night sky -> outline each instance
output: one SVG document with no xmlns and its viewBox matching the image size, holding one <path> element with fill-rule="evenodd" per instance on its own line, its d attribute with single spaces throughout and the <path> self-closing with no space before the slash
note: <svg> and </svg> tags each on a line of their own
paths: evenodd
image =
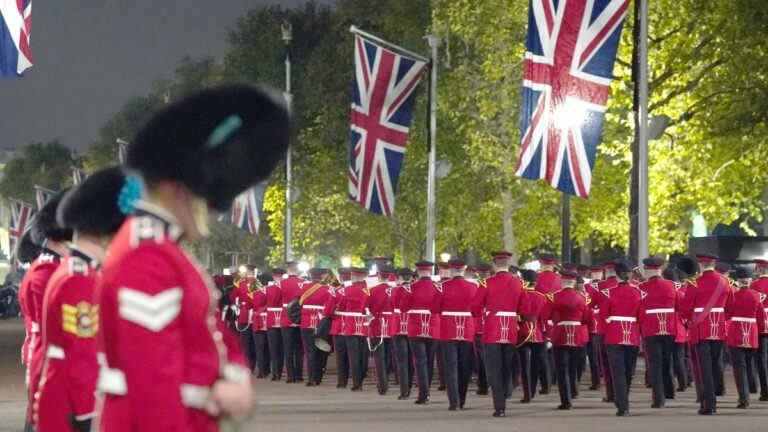
<svg viewBox="0 0 768 432">
<path fill-rule="evenodd" d="M 304 0 L 59 0 L 33 2 L 31 46 L 35 65 L 20 79 L 0 79 L 0 148 L 8 149 L 34 141 L 46 141 L 56 138 L 69 147 L 81 150 L 96 138 L 99 128 L 131 97 L 147 94 L 157 79 L 170 77 L 175 67 L 184 56 L 199 57 L 207 55 L 221 58 L 225 52 L 227 32 L 246 11 L 264 4 L 279 4 L 287 7 L 303 4 Z M 319 3 L 334 3 L 328 0 Z"/>
</svg>

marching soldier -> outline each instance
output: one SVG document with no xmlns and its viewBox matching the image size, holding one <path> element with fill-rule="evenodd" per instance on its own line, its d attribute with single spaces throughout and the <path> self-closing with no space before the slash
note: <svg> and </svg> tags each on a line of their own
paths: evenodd
<svg viewBox="0 0 768 432">
<path fill-rule="evenodd" d="M 590 375 L 591 381 L 590 390 L 597 390 L 600 386 L 600 379 L 604 372 L 605 367 L 601 362 L 600 354 L 602 337 L 598 330 L 599 326 L 598 322 L 599 318 L 598 291 L 598 283 L 602 280 L 603 274 L 603 267 L 599 265 L 594 265 L 589 267 L 589 282 L 584 284 L 585 292 L 589 299 L 589 303 L 591 310 L 590 317 L 590 321 L 588 325 L 589 341 L 586 348 L 590 369 Z"/>
<path fill-rule="evenodd" d="M 444 356 L 442 352 L 444 344 L 440 343 L 435 343 L 433 347 L 434 353 L 434 358 L 437 364 L 438 384 L 438 391 L 446 391 L 445 373 Z M 451 279 L 451 270 L 448 262 L 438 262 L 437 264 L 439 281 L 437 286 L 441 287 L 444 282 Z M 438 322 L 441 318 L 439 314 L 434 317 Z M 436 325 L 440 326 L 439 321 Z"/>
<path fill-rule="evenodd" d="M 388 378 L 387 361 L 391 354 L 390 325 L 394 310 L 391 298 L 392 287 L 389 282 L 396 272 L 390 267 L 378 267 L 378 284 L 371 288 L 366 306 L 373 318 L 368 327 L 369 332 L 368 337 L 370 349 L 373 351 L 376 370 L 377 390 L 380 395 L 385 395 L 388 390 Z"/>
<path fill-rule="evenodd" d="M 562 288 L 560 275 L 555 271 L 558 262 L 554 255 L 546 253 L 541 253 L 538 258 L 541 265 L 536 281 L 535 287 L 536 291 L 545 295 L 553 294 Z M 541 395 L 549 394 L 550 386 L 554 380 L 554 376 L 552 370 L 553 357 L 551 351 L 551 344 L 549 335 L 552 325 L 551 320 L 547 319 L 541 322 L 541 329 L 546 340 L 544 356 L 533 356 L 532 360 L 535 369 L 539 371 L 538 377 L 542 384 Z"/>
<path fill-rule="evenodd" d="M 299 275 L 298 263 L 294 261 L 285 262 L 286 270 L 288 276 L 280 281 L 281 300 L 283 311 L 281 322 L 284 358 L 286 373 L 286 383 L 297 383 L 303 381 L 303 357 L 300 328 L 298 323 L 291 322 L 288 316 L 287 309 L 288 304 L 299 298 L 301 291 L 301 287 L 304 281 Z"/>
<path fill-rule="evenodd" d="M 351 271 L 351 284 L 345 289 L 338 302 L 337 312 L 342 318 L 342 324 L 341 333 L 345 339 L 352 380 L 352 391 L 362 391 L 364 372 L 365 338 L 368 332 L 365 325 L 367 317 L 365 305 L 370 294 L 365 281 L 367 269 L 354 267 Z"/>
<path fill-rule="evenodd" d="M 440 307 L 441 323 L 440 331 L 443 348 L 442 352 L 445 371 L 445 378 L 449 402 L 449 410 L 464 409 L 469 381 L 471 377 L 473 353 L 474 329 L 474 322 L 471 305 L 477 289 L 477 285 L 465 279 L 464 274 L 467 265 L 461 260 L 455 259 L 450 262 L 451 274 L 452 278 L 443 283 Z"/>
<path fill-rule="evenodd" d="M 555 270 L 557 263 L 557 259 L 551 254 L 543 253 L 538 256 L 540 267 L 536 280 L 535 289 L 545 295 L 559 291 L 562 287 L 560 277 Z"/>
<path fill-rule="evenodd" d="M 725 308 L 726 317 L 730 322 L 729 331 L 727 337 L 727 343 L 730 349 L 735 381 L 739 397 L 738 408 L 745 409 L 749 407 L 749 392 L 747 374 L 747 363 L 750 359 L 750 353 L 758 347 L 758 331 L 757 324 L 758 318 L 762 319 L 764 314 L 760 294 L 753 290 L 749 289 L 751 278 L 747 270 L 743 268 L 738 268 L 735 273 L 739 290 L 728 298 Z"/>
<path fill-rule="evenodd" d="M 320 384 L 323 375 L 324 359 L 327 354 L 316 347 L 314 341 L 315 330 L 329 297 L 329 287 L 322 282 L 330 270 L 322 268 L 313 268 L 309 270 L 310 281 L 302 284 L 299 300 L 301 307 L 301 313 L 300 330 L 303 343 L 307 356 L 308 378 L 306 386 L 316 386 Z"/>
<path fill-rule="evenodd" d="M 339 281 L 341 285 L 329 291 L 329 296 L 322 315 L 331 317 L 331 325 L 330 334 L 333 339 L 334 350 L 336 355 L 337 381 L 337 388 L 347 388 L 350 371 L 346 337 L 342 334 L 342 325 L 343 319 L 337 307 L 347 288 L 352 284 L 350 268 L 339 268 Z"/>
<path fill-rule="evenodd" d="M 616 261 L 614 267 L 616 275 L 619 280 L 618 284 L 610 290 L 610 294 L 600 307 L 602 313 L 605 318 L 605 342 L 610 368 L 612 373 L 614 398 L 617 409 L 616 415 L 621 417 L 629 415 L 629 393 L 639 348 L 640 338 L 640 329 L 638 323 L 641 301 L 641 293 L 638 288 L 629 282 L 632 275 L 632 267 L 630 263 L 621 259 Z"/>
<path fill-rule="evenodd" d="M 699 415 L 712 415 L 716 413 L 716 380 L 720 375 L 721 369 L 720 359 L 726 334 L 725 306 L 731 294 L 730 285 L 727 279 L 715 271 L 715 263 L 717 259 L 714 255 L 706 254 L 701 254 L 696 256 L 702 271 L 701 275 L 696 279 L 695 284 L 688 287 L 681 311 L 690 322 L 690 331 L 689 336 L 695 348 L 700 379 L 700 404 Z"/>
<path fill-rule="evenodd" d="M 393 309 L 393 315 L 390 324 L 390 333 L 392 336 L 392 343 L 395 355 L 400 393 L 397 400 L 404 400 L 409 399 L 414 377 L 414 370 L 412 358 L 412 354 L 408 340 L 408 315 L 403 307 L 403 298 L 410 293 L 413 273 L 410 269 L 404 268 L 398 270 L 398 284 L 393 290 L 391 298 Z"/>
<path fill-rule="evenodd" d="M 265 289 L 266 303 L 266 312 L 267 340 L 270 357 L 270 369 L 272 376 L 271 381 L 277 381 L 281 380 L 284 366 L 284 359 L 282 331 L 281 332 L 283 310 L 282 296 L 280 284 L 286 272 L 283 268 L 273 268 L 271 272 L 272 274 L 272 280 L 267 285 Z"/>
<path fill-rule="evenodd" d="M 677 260 L 675 265 L 680 281 L 678 288 L 678 293 L 683 300 L 678 311 L 678 332 L 676 340 L 677 348 L 677 358 L 685 364 L 685 385 L 689 386 L 693 384 L 697 395 L 697 401 L 701 400 L 701 381 L 695 345 L 690 336 L 691 332 L 689 328 L 690 323 L 687 316 L 682 309 L 685 304 L 686 293 L 691 289 L 694 289 L 699 270 L 698 262 L 692 257 L 684 256 Z M 678 383 L 678 391 L 680 391 L 680 380 Z"/>
<path fill-rule="evenodd" d="M 409 340 L 414 359 L 417 382 L 419 394 L 415 404 L 428 404 L 430 397 L 430 389 L 432 377 L 433 358 L 435 350 L 433 347 L 440 337 L 440 322 L 437 316 L 440 307 L 441 293 L 438 287 L 432 279 L 434 264 L 427 261 L 420 261 L 415 264 L 418 278 L 411 286 L 411 291 L 402 297 L 401 309 L 406 311 L 408 318 L 407 327 Z"/>
<path fill-rule="evenodd" d="M 667 399 L 674 399 L 674 385 L 672 375 L 672 365 L 678 319 L 677 309 L 681 300 L 673 282 L 662 277 L 662 268 L 664 264 L 664 259 L 651 257 L 643 260 L 643 268 L 645 280 L 639 287 L 646 294 L 642 301 L 640 315 L 648 365 L 650 382 L 652 389 L 652 408 L 663 408 Z"/>
<path fill-rule="evenodd" d="M 757 352 L 755 353 L 758 375 L 760 383 L 760 401 L 768 401 L 768 260 L 761 260 L 755 260 L 755 274 L 756 278 L 751 285 L 751 288 L 759 294 L 762 302 L 762 315 L 758 318 L 759 343 Z"/>
<path fill-rule="evenodd" d="M 25 429 L 31 430 L 34 425 L 33 413 L 34 397 L 38 389 L 45 354 L 42 343 L 42 319 L 44 294 L 48 283 L 52 275 L 59 265 L 62 257 L 66 256 L 68 252 L 66 242 L 71 240 L 72 231 L 59 225 L 56 219 L 57 208 L 65 192 L 60 192 L 50 199 L 37 214 L 31 227 L 31 240 L 42 248 L 41 252 L 28 269 L 20 283 L 19 296 L 25 299 L 26 306 L 24 312 L 30 332 L 26 356 L 26 378 L 28 394 L 27 425 Z"/>
<path fill-rule="evenodd" d="M 555 368 L 558 375 L 557 380 L 561 403 L 558 407 L 559 410 L 570 410 L 572 406 L 572 399 L 578 394 L 577 387 L 577 367 L 580 360 L 588 338 L 587 325 L 591 317 L 586 297 L 576 290 L 578 274 L 571 271 L 562 271 L 561 276 L 563 289 L 551 295 L 550 316 L 554 324 L 552 332 L 552 341 L 555 359 Z"/>
<path fill-rule="evenodd" d="M 525 302 L 525 295 L 522 282 L 519 278 L 508 271 L 512 254 L 504 251 L 494 253 L 493 263 L 496 273 L 485 281 L 477 291 L 474 299 L 475 313 L 481 313 L 485 316 L 481 343 L 484 347 L 484 356 L 489 380 L 493 397 L 494 417 L 505 417 L 506 401 L 508 394 L 508 387 L 514 368 L 516 345 L 518 338 L 518 318 Z"/>
<path fill-rule="evenodd" d="M 619 281 L 616 274 L 616 266 L 614 262 L 605 262 L 603 266 L 604 279 L 599 282 L 597 286 L 597 292 L 595 293 L 597 322 L 597 332 L 600 336 L 600 363 L 604 365 L 603 372 L 603 376 L 605 380 L 605 396 L 603 402 L 610 403 L 614 403 L 614 397 L 613 372 L 609 366 L 607 350 L 605 339 L 605 328 L 607 315 L 605 315 L 602 305 L 607 302 L 610 297 L 612 289 L 616 287 Z"/>
<path fill-rule="evenodd" d="M 124 183 L 124 176 L 119 168 L 110 168 L 93 174 L 75 189 L 65 195 L 58 209 L 58 220 L 60 225 L 74 230 L 74 241 L 68 253 L 49 280 L 45 295 L 43 309 L 43 344 L 45 355 L 42 376 L 36 398 L 35 414 L 38 432 L 90 431 L 95 409 L 94 396 L 98 374 L 98 368 L 95 337 L 99 326 L 98 306 L 94 303 L 94 294 L 99 262 L 105 258 L 105 246 L 123 222 L 124 218 L 117 205 L 117 197 Z"/>
<path fill-rule="evenodd" d="M 477 373 L 477 395 L 488 395 L 488 384 L 485 361 L 485 350 L 483 340 L 485 316 L 483 305 L 476 305 L 473 311 L 476 332 L 475 339 L 475 351 L 474 362 Z M 487 290 L 486 281 L 492 274 L 492 267 L 486 264 L 479 264 L 475 267 L 478 284 L 478 295 L 480 295 L 480 290 Z M 517 369 L 513 367 L 513 371 Z"/>
<path fill-rule="evenodd" d="M 547 297 L 534 289 L 536 283 L 537 273 L 532 270 L 524 270 L 521 275 L 524 281 L 525 299 L 518 337 L 519 358 L 523 391 L 523 397 L 520 402 L 524 404 L 529 403 L 535 396 L 540 381 L 543 395 L 549 393 L 550 383 L 548 379 L 546 341 L 543 330 L 547 319 L 546 314 Z"/>
<path fill-rule="evenodd" d="M 256 364 L 258 369 L 257 378 L 266 378 L 270 373 L 270 358 L 267 332 L 268 330 L 266 304 L 267 304 L 266 286 L 273 281 L 271 273 L 262 273 L 257 275 L 257 286 L 253 294 L 252 306 L 253 314 L 253 321 L 252 326 L 255 351 Z"/>
<path fill-rule="evenodd" d="M 251 327 L 253 323 L 253 300 L 255 288 L 255 282 L 254 267 L 248 264 L 244 273 L 240 275 L 240 279 L 234 283 L 234 287 L 230 294 L 236 315 L 235 322 L 235 327 L 239 336 L 242 351 L 247 361 L 249 369 L 253 371 L 255 367 L 256 359 L 255 350 Z"/>
</svg>

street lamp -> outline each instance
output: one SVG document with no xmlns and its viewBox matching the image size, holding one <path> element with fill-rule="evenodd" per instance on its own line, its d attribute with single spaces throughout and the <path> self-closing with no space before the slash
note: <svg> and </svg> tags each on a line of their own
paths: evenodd
<svg viewBox="0 0 768 432">
<path fill-rule="evenodd" d="M 298 263 L 298 268 L 301 273 L 305 273 L 310 269 L 310 265 L 309 263 L 305 261 L 302 261 Z"/>
<path fill-rule="evenodd" d="M 444 252 L 440 254 L 440 258 L 442 262 L 448 262 L 451 258 L 451 254 L 446 252 Z"/>
<path fill-rule="evenodd" d="M 286 202 L 286 207 L 284 232 L 285 246 L 285 260 L 289 262 L 292 258 L 292 159 L 292 152 L 289 145 L 286 156 L 286 188 L 285 192 Z M 292 25 L 285 19 L 281 25 L 281 33 L 285 46 L 285 91 L 284 95 L 289 113 L 291 112 L 292 108 L 291 79 L 291 69 L 290 46 L 292 39 Z"/>
<path fill-rule="evenodd" d="M 351 267 L 352 263 L 352 258 L 349 256 L 343 256 L 341 259 L 341 266 L 345 268 Z"/>
</svg>

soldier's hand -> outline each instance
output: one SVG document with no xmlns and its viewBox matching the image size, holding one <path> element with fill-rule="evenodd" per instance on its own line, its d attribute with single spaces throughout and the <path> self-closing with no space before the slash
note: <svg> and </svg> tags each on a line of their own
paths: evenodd
<svg viewBox="0 0 768 432">
<path fill-rule="evenodd" d="M 253 406 L 253 394 L 250 382 L 242 383 L 224 380 L 219 380 L 214 384 L 212 397 L 217 406 L 225 413 L 236 419 L 241 419 L 247 417 Z"/>
<path fill-rule="evenodd" d="M 90 432 L 92 420 L 90 419 L 81 420 L 77 420 L 73 414 L 70 418 L 73 429 L 78 432 Z"/>
</svg>

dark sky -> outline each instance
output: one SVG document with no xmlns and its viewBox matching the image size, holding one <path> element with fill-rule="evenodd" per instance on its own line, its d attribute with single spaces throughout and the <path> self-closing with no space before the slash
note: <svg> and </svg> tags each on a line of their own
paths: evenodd
<svg viewBox="0 0 768 432">
<path fill-rule="evenodd" d="M 289 7 L 304 3 L 304 0 L 58 0 L 33 2 L 32 48 L 35 65 L 20 79 L 0 79 L 0 148 L 10 148 L 33 141 L 45 141 L 57 138 L 70 148 L 83 149 L 96 137 L 99 127 L 131 97 L 147 94 L 156 79 L 170 76 L 178 62 L 186 55 L 197 57 L 208 55 L 221 58 L 225 50 L 227 32 L 247 10 L 266 4 L 278 4 Z M 334 3 L 328 0 L 320 3 Z"/>
</svg>

